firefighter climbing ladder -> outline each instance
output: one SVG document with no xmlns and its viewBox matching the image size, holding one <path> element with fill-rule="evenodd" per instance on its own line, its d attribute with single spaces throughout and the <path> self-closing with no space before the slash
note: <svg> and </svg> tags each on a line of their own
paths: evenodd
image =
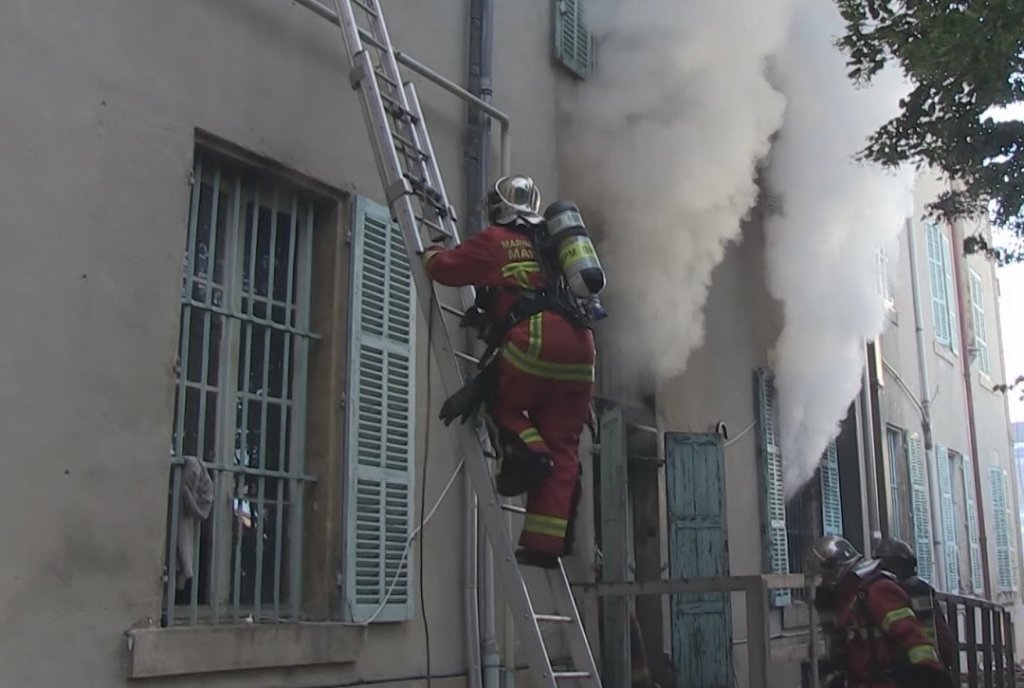
<svg viewBox="0 0 1024 688">
<path fill-rule="evenodd" d="M 404 83 L 378 0 L 334 0 L 351 67 L 350 83 L 358 90 L 388 205 L 402 232 L 423 312 L 440 324 L 431 341 L 445 391 L 450 395 L 463 385 L 459 362 L 477 362 L 474 356 L 454 349 L 443 314 L 460 315 L 474 303 L 475 295 L 472 286 L 459 289 L 461 309 L 441 303 L 418 258 L 426 241 L 455 245 L 459 243 L 454 211 L 446 194 L 413 83 Z M 459 426 L 459 443 L 466 457 L 465 466 L 480 501 L 480 511 L 496 560 L 496 565 L 535 686 L 553 688 L 569 680 L 601 687 L 596 667 L 563 567 L 546 571 L 554 599 L 555 613 L 537 613 L 515 557 L 512 541 L 504 523 L 503 509 L 517 509 L 501 505 L 491 480 L 487 457 L 491 443 L 481 424 Z M 554 670 L 539 624 L 556 623 L 567 629 L 569 648 L 574 665 L 572 670 Z"/>
</svg>

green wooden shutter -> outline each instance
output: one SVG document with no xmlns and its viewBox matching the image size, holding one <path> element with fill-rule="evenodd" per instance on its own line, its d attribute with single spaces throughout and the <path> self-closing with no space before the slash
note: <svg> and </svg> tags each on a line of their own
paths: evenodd
<svg viewBox="0 0 1024 688">
<path fill-rule="evenodd" d="M 726 518 L 725 470 L 722 437 L 709 434 L 665 433 L 665 441 L 669 574 L 672 579 L 729 576 Z M 671 595 L 670 600 L 675 686 L 731 686 L 732 666 L 732 639 L 730 597 L 728 593 Z M 613 683 L 605 679 L 605 685 L 629 686 L 631 681 Z"/>
<path fill-rule="evenodd" d="M 943 261 L 942 242 L 940 231 L 936 225 L 929 223 L 925 223 L 926 242 L 929 264 L 929 282 L 932 299 L 933 327 L 936 340 L 943 344 L 950 344 L 950 335 L 949 306 L 947 299 L 945 272 Z"/>
<path fill-rule="evenodd" d="M 956 305 L 957 301 L 953 275 L 952 256 L 949 237 L 945 233 L 941 233 L 941 244 L 946 294 L 946 302 L 948 311 L 949 333 L 949 344 L 955 354 L 959 342 L 958 331 L 958 319 Z"/>
<path fill-rule="evenodd" d="M 943 545 L 947 592 L 958 593 L 960 586 L 958 559 L 957 527 L 948 450 L 944 446 L 936 444 L 935 450 L 941 505 L 941 515 L 943 530 Z"/>
<path fill-rule="evenodd" d="M 345 494 L 345 609 L 347 618 L 360 622 L 375 613 L 391 589 L 379 621 L 409 620 L 413 613 L 411 551 L 403 558 L 414 512 L 415 307 L 414 288 L 402 235 L 385 207 L 357 196 L 353 226 L 353 269 L 348 374 L 347 415 L 347 478 Z"/>
<path fill-rule="evenodd" d="M 554 0 L 554 50 L 555 58 L 575 75 L 584 79 L 591 74 L 593 63 L 593 41 L 585 20 L 585 7 L 588 0 Z"/>
<path fill-rule="evenodd" d="M 982 594 L 984 590 L 982 572 L 981 551 L 980 547 L 974 476 L 970 456 L 963 455 L 963 479 L 965 494 L 965 509 L 967 516 L 967 527 L 968 531 L 971 589 L 974 594 Z"/>
<path fill-rule="evenodd" d="M 756 387 L 760 436 L 759 452 L 762 465 L 765 509 L 764 516 L 764 532 L 766 547 L 767 571 L 773 574 L 790 574 L 786 521 L 786 510 L 782 470 L 782 459 L 777 437 L 777 419 L 775 409 L 775 391 L 771 372 L 761 369 L 756 372 Z M 772 590 L 772 601 L 775 606 L 785 606 L 791 603 L 791 593 L 788 589 Z"/>
<path fill-rule="evenodd" d="M 827 535 L 843 535 L 843 522 L 837 446 L 834 438 L 829 444 L 822 458 L 820 478 L 821 490 L 822 520 L 822 532 Z"/>
<path fill-rule="evenodd" d="M 1016 548 L 1010 525 L 1013 521 L 1008 496 L 1006 471 L 998 466 L 991 466 L 989 470 L 990 474 L 990 486 L 992 497 L 993 520 L 999 591 L 1006 592 L 1014 590 L 1016 581 L 1014 572 L 1016 560 Z"/>
<path fill-rule="evenodd" d="M 932 526 L 930 516 L 930 501 L 927 483 L 926 461 L 923 443 L 919 434 L 913 432 L 908 439 L 907 446 L 909 477 L 911 492 L 911 511 L 913 526 L 915 551 L 918 561 L 918 575 L 930 583 L 934 581 L 934 562 L 932 544 Z"/>
</svg>

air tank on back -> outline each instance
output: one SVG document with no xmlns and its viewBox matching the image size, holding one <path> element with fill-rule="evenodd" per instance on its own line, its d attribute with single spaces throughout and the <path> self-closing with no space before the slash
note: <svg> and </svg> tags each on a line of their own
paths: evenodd
<svg viewBox="0 0 1024 688">
<path fill-rule="evenodd" d="M 572 293 L 578 298 L 588 301 L 595 299 L 605 286 L 605 274 L 598 258 L 595 247 L 587 234 L 585 225 L 578 207 L 569 201 L 556 200 L 545 209 L 544 214 L 548 243 L 552 248 Z"/>
</svg>

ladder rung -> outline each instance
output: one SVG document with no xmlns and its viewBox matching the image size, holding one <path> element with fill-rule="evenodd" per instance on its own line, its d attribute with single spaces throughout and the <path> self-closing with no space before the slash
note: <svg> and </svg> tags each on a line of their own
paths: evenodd
<svg viewBox="0 0 1024 688">
<path fill-rule="evenodd" d="M 387 83 L 395 89 L 399 88 L 400 84 L 376 68 L 374 68 L 373 71 L 376 76 Z"/>
<path fill-rule="evenodd" d="M 557 671 L 553 673 L 555 680 L 574 680 L 587 679 L 591 677 L 590 672 L 580 671 L 573 671 L 557 672 Z"/>
<path fill-rule="evenodd" d="M 394 119 L 405 120 L 414 123 L 416 122 L 416 116 L 410 111 L 406 109 L 400 101 L 381 91 L 381 99 L 385 101 L 389 106 L 389 113 Z"/>
<path fill-rule="evenodd" d="M 501 509 L 513 513 L 522 514 L 526 514 L 526 508 L 510 504 L 501 504 Z"/>
<path fill-rule="evenodd" d="M 544 614 L 535 614 L 534 617 L 538 622 L 547 622 L 570 623 L 575 620 L 571 617 L 562 615 Z"/>
<path fill-rule="evenodd" d="M 406 152 L 414 152 L 424 160 L 428 159 L 428 154 L 417 146 L 416 144 L 401 134 L 392 130 L 390 130 L 391 135 L 396 142 L 406 149 Z"/>
<path fill-rule="evenodd" d="M 359 0 L 351 0 L 353 5 L 357 6 L 369 15 L 375 18 L 379 18 L 379 14 L 368 5 L 364 3 Z"/>
<path fill-rule="evenodd" d="M 477 364 L 479 363 L 479 359 L 469 354 L 459 351 L 454 351 L 455 356 L 464 360 Z"/>
<path fill-rule="evenodd" d="M 365 31 L 361 33 L 361 38 L 363 42 L 368 44 L 381 51 L 386 52 L 386 45 L 377 40 L 373 35 Z"/>
</svg>

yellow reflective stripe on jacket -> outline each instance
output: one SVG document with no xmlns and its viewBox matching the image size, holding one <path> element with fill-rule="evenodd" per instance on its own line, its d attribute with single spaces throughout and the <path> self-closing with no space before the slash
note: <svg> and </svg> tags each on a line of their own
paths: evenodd
<svg viewBox="0 0 1024 688">
<path fill-rule="evenodd" d="M 543 440 L 538 430 L 531 427 L 519 433 L 519 437 L 527 444 L 536 443 L 541 443 Z"/>
<path fill-rule="evenodd" d="M 548 379 L 567 381 L 594 382 L 594 364 L 575 364 L 548 362 L 528 355 L 510 342 L 504 346 L 502 353 L 503 358 L 516 368 L 529 374 Z"/>
<path fill-rule="evenodd" d="M 908 650 L 907 655 L 909 661 L 913 664 L 917 664 L 929 661 L 939 662 L 938 657 L 933 645 L 919 645 Z"/>
<path fill-rule="evenodd" d="M 501 271 L 502 276 L 514 278 L 519 286 L 525 289 L 530 289 L 532 286 L 529 281 L 529 274 L 541 272 L 539 264 L 535 261 L 519 261 L 506 264 L 502 266 Z"/>
<path fill-rule="evenodd" d="M 568 523 L 566 519 L 556 517 L 533 514 L 528 513 L 525 518 L 523 529 L 526 532 L 560 538 L 564 538 L 566 533 Z"/>
<path fill-rule="evenodd" d="M 908 607 L 902 607 L 893 610 L 886 614 L 881 623 L 881 629 L 888 634 L 891 624 L 903 619 L 911 618 L 915 618 L 914 612 Z"/>
<path fill-rule="evenodd" d="M 528 348 L 526 354 L 532 358 L 538 358 L 541 352 L 543 333 L 543 311 L 532 315 L 529 319 L 529 339 Z"/>
</svg>

